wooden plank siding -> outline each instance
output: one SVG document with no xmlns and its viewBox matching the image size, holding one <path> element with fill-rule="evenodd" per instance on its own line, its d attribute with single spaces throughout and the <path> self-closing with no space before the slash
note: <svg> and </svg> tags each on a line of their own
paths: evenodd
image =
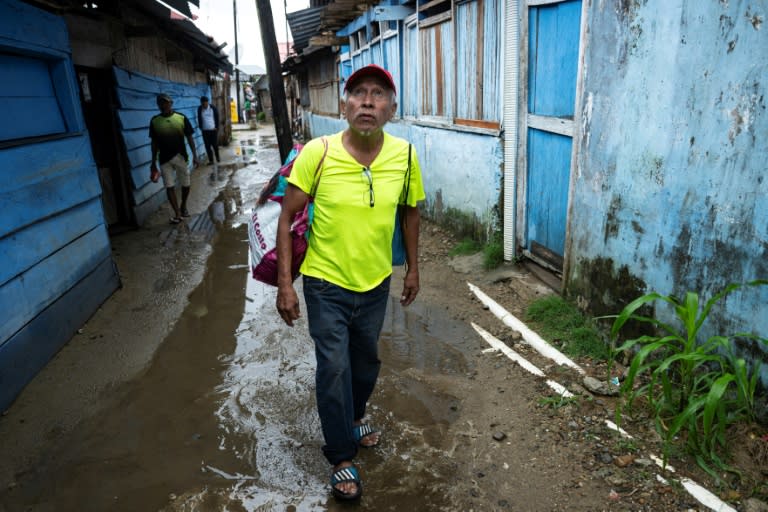
<svg viewBox="0 0 768 512">
<path fill-rule="evenodd" d="M 339 112 L 339 85 L 336 76 L 336 66 L 335 55 L 329 54 L 317 59 L 318 65 L 308 69 L 307 77 L 312 111 L 319 114 L 338 116 Z"/>
<path fill-rule="evenodd" d="M 502 18 L 502 5 L 500 1 L 488 0 L 478 0 L 459 4 L 456 8 L 456 83 L 456 123 L 472 126 L 498 128 L 502 116 L 501 107 L 501 48 L 503 44 Z M 471 121 L 485 121 L 485 123 L 475 123 Z"/>
<path fill-rule="evenodd" d="M 403 106 L 402 114 L 404 117 L 413 118 L 417 117 L 419 112 L 419 96 L 421 77 L 418 72 L 419 66 L 419 48 L 418 41 L 419 33 L 418 26 L 414 18 L 413 22 L 407 22 L 403 37 L 404 43 L 404 53 L 405 57 L 404 68 L 404 81 L 400 99 Z"/>
<path fill-rule="evenodd" d="M 453 100 L 452 95 L 454 71 L 454 51 L 452 31 L 452 23 L 449 21 L 427 27 L 420 30 L 419 39 L 421 50 L 420 56 L 422 88 L 421 107 L 421 114 L 427 116 L 453 118 Z"/>
<path fill-rule="evenodd" d="M 161 93 L 169 94 L 174 100 L 173 108 L 187 117 L 195 130 L 194 137 L 198 158 L 205 154 L 201 131 L 197 125 L 197 108 L 203 95 L 210 97 L 210 87 L 206 84 L 193 85 L 170 81 L 136 72 L 131 72 L 115 66 L 113 70 L 115 76 L 116 90 L 119 105 L 118 116 L 125 159 L 130 169 L 134 214 L 139 225 L 164 201 L 163 187 L 161 183 L 152 183 L 149 179 L 149 167 L 151 160 L 151 143 L 148 132 L 149 120 L 159 112 L 156 102 L 156 96 Z"/>
<path fill-rule="evenodd" d="M 79 101 L 79 90 L 71 60 L 66 25 L 61 18 L 15 0 L 0 0 L 0 66 L 15 65 L 0 87 L 0 105 L 14 120 L 0 135 L 0 172 L 0 203 L 4 206 L 0 220 L 0 308 L 3 312 L 3 321 L 0 325 L 0 410 L 4 410 L 33 377 L 120 284 L 111 256 L 111 249 L 101 202 L 102 191 Z M 35 127 L 14 131 L 20 115 L 33 117 Z M 41 109 L 30 106 L 29 97 L 45 106 Z M 54 138 L 39 137 L 46 134 L 57 134 Z"/>
<path fill-rule="evenodd" d="M 457 2 L 447 11 L 419 20 L 420 13 L 398 21 L 397 30 L 388 30 L 367 45 L 341 57 L 339 69 L 357 69 L 372 62 L 382 65 L 390 71 L 400 88 L 398 92 L 399 114 L 406 119 L 485 130 L 497 131 L 501 128 L 502 106 L 502 61 L 504 0 L 469 0 Z M 419 12 L 446 4 L 444 0 L 420 4 Z M 360 25 L 360 18 L 348 25 L 347 32 Z"/>
</svg>

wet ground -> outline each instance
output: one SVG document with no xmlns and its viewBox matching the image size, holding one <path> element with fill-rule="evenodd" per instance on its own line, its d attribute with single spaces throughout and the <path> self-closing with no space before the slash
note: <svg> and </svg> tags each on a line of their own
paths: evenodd
<svg viewBox="0 0 768 512">
<path fill-rule="evenodd" d="M 329 469 L 320 452 L 322 441 L 314 400 L 314 354 L 303 318 L 292 329 L 282 324 L 274 309 L 275 290 L 249 278 L 246 219 L 257 194 L 279 164 L 273 130 L 236 131 L 237 141 L 221 151 L 225 162 L 217 170 L 206 166 L 194 174 L 190 207 L 192 217 L 176 227 L 168 224 L 169 211 L 163 206 L 142 229 L 112 238 L 113 252 L 123 285 L 25 389 L 10 409 L 0 416 L 0 511 L 310 511 L 350 509 L 329 497 Z M 531 300 L 553 292 L 522 266 L 511 265 L 486 273 L 477 257 L 451 258 L 448 251 L 459 243 L 450 233 L 424 219 L 420 245 L 421 291 L 415 303 L 404 309 L 397 302 L 403 271 L 393 272 L 392 296 L 380 342 L 383 370 L 369 409 L 370 421 L 383 432 L 379 447 L 361 450 L 357 460 L 364 483 L 364 496 L 355 509 L 373 511 L 655 511 L 703 510 L 689 494 L 658 480 L 646 453 L 659 453 L 659 446 L 642 417 L 632 424 L 635 440 L 628 444 L 603 422 L 614 417 L 615 404 L 611 398 L 592 396 L 579 385 L 580 377 L 535 354 L 468 291 L 467 281 L 477 285 L 519 318 Z M 486 351 L 488 346 L 469 325 L 473 323 L 491 331 L 577 395 L 573 400 L 561 400 L 545 384 L 499 354 Z M 619 457 L 636 457 L 631 465 L 618 464 Z"/>
<path fill-rule="evenodd" d="M 234 148 L 249 164 L 238 169 L 222 167 L 210 180 L 208 194 L 218 194 L 211 205 L 177 229 L 156 225 L 156 236 L 146 243 L 152 251 L 165 252 L 163 270 L 147 280 L 152 299 L 132 311 L 136 336 L 160 316 L 170 325 L 143 368 L 136 360 L 136 375 L 109 381 L 109 387 L 86 394 L 97 402 L 90 411 L 79 411 L 69 422 L 42 434 L 46 450 L 13 459 L 27 462 L 4 468 L 13 474 L 0 491 L 0 510 L 127 510 L 335 510 L 338 506 L 328 495 L 329 468 L 319 452 L 322 442 L 314 401 L 314 353 L 303 318 L 292 328 L 285 326 L 274 311 L 275 289 L 249 278 L 246 219 L 248 207 L 277 164 L 274 138 L 268 135 L 243 140 Z M 449 319 L 445 311 L 418 303 L 404 310 L 393 296 L 381 340 L 382 374 L 370 415 L 373 423 L 384 431 L 381 447 L 361 451 L 358 461 L 366 485 L 362 510 L 442 510 L 450 508 L 446 498 L 451 466 L 445 462 L 444 434 L 457 415 L 456 398 L 423 383 L 423 376 L 464 376 L 473 369 L 465 355 L 472 335 L 465 324 Z M 11 455 L 14 430 L 24 430 L 25 414 L 13 408 L 5 416 L 3 451 Z M 83 331 L 91 346 L 105 339 L 131 338 L 130 333 L 93 334 L 98 318 Z M 197 270 L 202 276 L 186 302 L 179 296 L 179 281 L 193 279 Z M 157 310 L 177 301 L 184 305 L 177 322 Z M 35 395 L 24 397 L 20 410 L 30 412 Z M 86 350 L 75 346 L 66 348 L 58 359 L 68 359 L 68 352 Z M 140 285 L 141 270 L 125 287 Z M 104 352 L 126 350 L 114 345 Z M 54 374 L 40 377 L 54 381 Z M 29 392 L 44 392 L 44 387 Z"/>
</svg>

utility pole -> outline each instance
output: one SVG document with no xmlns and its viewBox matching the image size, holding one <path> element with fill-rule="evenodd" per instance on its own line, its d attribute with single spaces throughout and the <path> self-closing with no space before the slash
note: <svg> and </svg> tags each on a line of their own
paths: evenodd
<svg viewBox="0 0 768 512">
<path fill-rule="evenodd" d="M 237 32 L 238 34 L 237 15 L 237 8 L 236 4 L 237 0 L 233 0 L 234 33 L 235 59 L 236 94 L 236 100 L 238 120 L 240 123 L 244 122 L 240 118 L 242 112 L 240 98 L 240 74 L 238 66 L 239 62 L 238 47 L 238 39 Z"/>
<path fill-rule="evenodd" d="M 264 53 L 269 81 L 269 86 L 272 104 L 272 109 L 281 161 L 286 159 L 293 145 L 293 140 L 290 128 L 283 80 L 278 47 L 275 34 L 273 17 L 269 0 L 256 0 L 256 4 Z"/>
</svg>

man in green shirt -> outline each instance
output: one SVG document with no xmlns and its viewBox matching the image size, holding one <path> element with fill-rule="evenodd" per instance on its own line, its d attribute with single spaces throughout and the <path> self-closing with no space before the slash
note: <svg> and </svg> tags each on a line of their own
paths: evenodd
<svg viewBox="0 0 768 512">
<path fill-rule="evenodd" d="M 187 200 L 190 190 L 190 171 L 188 163 L 189 159 L 186 149 L 185 138 L 191 150 L 193 166 L 197 167 L 198 163 L 195 144 L 192 135 L 194 131 L 187 117 L 172 110 L 173 101 L 167 94 L 159 94 L 156 101 L 161 113 L 154 116 L 150 121 L 149 132 L 152 154 L 150 179 L 155 183 L 162 177 L 168 199 L 173 211 L 173 216 L 169 221 L 174 224 L 180 223 L 182 217 L 190 217 L 187 208 Z M 181 205 L 179 206 L 175 190 L 177 179 L 181 186 Z"/>
<path fill-rule="evenodd" d="M 378 357 L 378 342 L 388 301 L 392 264 L 392 242 L 396 209 L 399 203 L 405 203 L 404 233 L 407 269 L 400 298 L 401 305 L 408 306 L 419 292 L 418 243 L 420 217 L 418 204 L 425 196 L 417 157 L 409 142 L 384 132 L 383 127 L 397 111 L 395 83 L 388 71 L 376 65 L 368 65 L 353 73 L 346 82 L 344 110 L 348 128 L 323 140 L 314 139 L 306 145 L 295 161 L 283 201 L 277 236 L 278 274 L 277 310 L 289 326 L 301 315 L 291 272 L 292 249 L 290 230 L 292 220 L 315 189 L 314 214 L 307 253 L 301 268 L 310 335 L 315 343 L 317 405 L 325 441 L 323 453 L 332 466 L 331 491 L 338 499 L 349 500 L 360 498 L 362 485 L 357 469 L 352 463 L 359 446 L 370 447 L 378 444 L 380 434 L 363 421 L 367 402 L 375 386 L 381 363 Z"/>
</svg>

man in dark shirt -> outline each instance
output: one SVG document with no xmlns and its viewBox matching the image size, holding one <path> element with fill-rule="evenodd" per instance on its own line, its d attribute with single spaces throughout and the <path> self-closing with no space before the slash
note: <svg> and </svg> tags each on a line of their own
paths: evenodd
<svg viewBox="0 0 768 512">
<path fill-rule="evenodd" d="M 150 179 L 155 183 L 162 176 L 168 199 L 174 214 L 170 221 L 173 225 L 181 222 L 181 217 L 190 217 L 187 208 L 187 200 L 190 190 L 190 170 L 188 164 L 189 157 L 186 150 L 185 137 L 191 150 L 193 166 L 197 167 L 198 163 L 195 144 L 192 136 L 193 129 L 188 119 L 183 114 L 173 111 L 172 107 L 173 101 L 167 94 L 160 94 L 157 98 L 157 105 L 161 112 L 153 117 L 150 122 L 149 130 L 152 154 Z M 181 186 L 182 191 L 180 208 L 176 197 L 175 187 L 177 179 Z"/>
</svg>

